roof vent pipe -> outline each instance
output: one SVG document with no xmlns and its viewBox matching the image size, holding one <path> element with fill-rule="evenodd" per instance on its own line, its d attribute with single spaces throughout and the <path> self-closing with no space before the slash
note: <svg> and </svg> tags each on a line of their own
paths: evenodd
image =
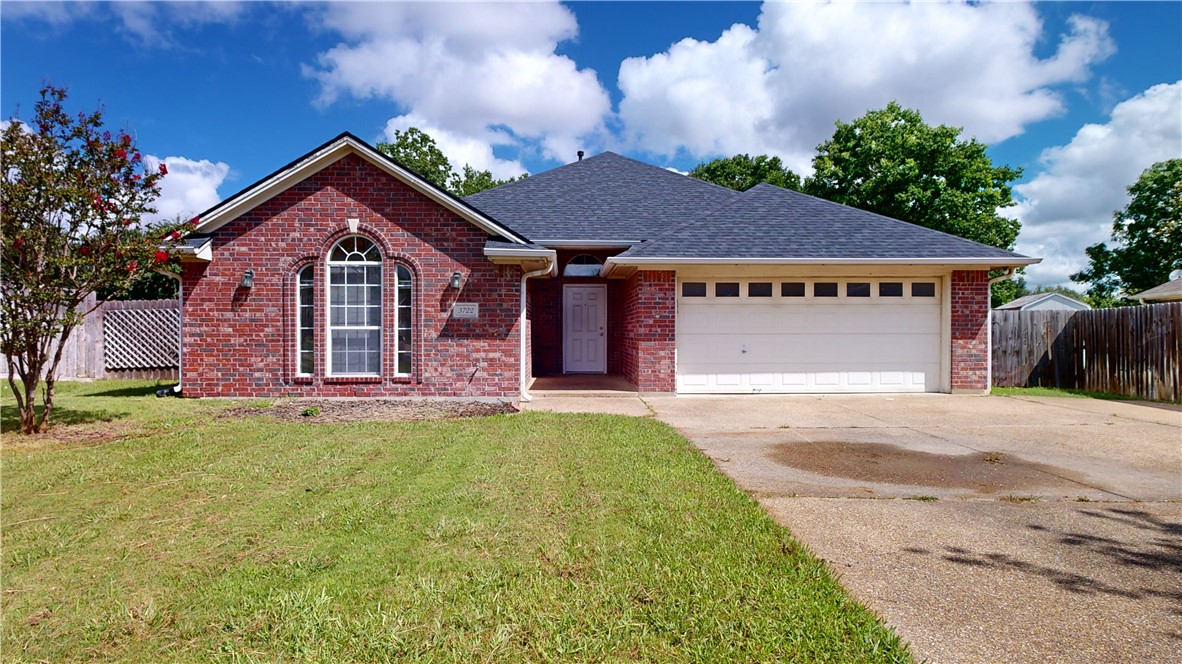
<svg viewBox="0 0 1182 664">
<path fill-rule="evenodd" d="M 579 150 L 578 152 L 577 150 L 577 154 L 578 162 L 582 160 L 584 156 L 584 152 L 583 150 Z"/>
</svg>

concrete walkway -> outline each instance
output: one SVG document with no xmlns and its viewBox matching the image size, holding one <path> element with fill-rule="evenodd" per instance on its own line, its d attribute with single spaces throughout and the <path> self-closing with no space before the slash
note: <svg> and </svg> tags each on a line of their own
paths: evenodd
<svg viewBox="0 0 1182 664">
<path fill-rule="evenodd" d="M 625 391 L 585 395 L 539 391 L 527 409 L 657 416 L 680 430 L 773 516 L 834 569 L 849 592 L 878 613 L 909 642 L 918 659 L 939 662 L 1181 662 L 1182 642 L 1182 409 L 1159 405 L 1085 399 L 901 395 L 689 397 L 644 397 Z"/>
</svg>

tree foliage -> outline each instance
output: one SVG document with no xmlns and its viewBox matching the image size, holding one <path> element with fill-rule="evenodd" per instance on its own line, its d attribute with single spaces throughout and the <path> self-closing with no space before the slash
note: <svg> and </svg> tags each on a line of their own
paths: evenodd
<svg viewBox="0 0 1182 664">
<path fill-rule="evenodd" d="M 3 262 L 0 279 L 0 348 L 6 356 L 10 385 L 15 395 L 24 433 L 41 432 L 51 418 L 56 373 L 66 339 L 87 313 L 81 306 L 88 295 L 101 289 L 118 293 L 145 274 L 171 260 L 161 244 L 180 238 L 188 226 L 174 223 L 146 228 L 140 218 L 153 212 L 160 179 L 167 174 L 167 166 L 148 171 L 130 133 L 104 131 L 101 111 L 71 115 L 63 109 L 67 91 L 47 85 L 42 89 L 30 124 L 14 118 L 2 131 L 3 175 L 0 180 L 0 250 Z M 44 380 L 40 416 L 36 411 L 37 387 Z"/>
<path fill-rule="evenodd" d="M 944 125 L 930 126 L 924 122 L 919 112 L 892 102 L 884 109 L 871 111 L 850 123 L 838 122 L 833 136 L 819 146 L 813 162 L 814 175 L 806 180 L 804 190 L 810 194 L 1007 250 L 1013 248 L 1021 223 L 998 214 L 1001 209 L 1014 205 L 1011 184 L 1022 172 L 1006 166 L 995 167 L 986 153 L 987 146 L 973 139 L 961 140 L 961 129 Z"/>
<path fill-rule="evenodd" d="M 430 135 L 415 127 L 411 127 L 406 130 L 394 130 L 394 141 L 387 143 L 380 143 L 376 146 L 379 151 L 404 165 L 436 186 L 459 197 L 463 197 L 526 177 L 526 174 L 502 180 L 494 178 L 489 170 L 478 170 L 467 164 L 458 172 L 453 172 L 450 161 Z"/>
<path fill-rule="evenodd" d="M 1096 300 L 1117 303 L 1127 302 L 1124 298 L 1168 281 L 1172 271 L 1182 269 L 1182 159 L 1174 159 L 1154 164 L 1143 172 L 1135 183 L 1126 188 L 1131 198 L 1125 209 L 1115 212 L 1111 240 L 1115 247 L 1100 243 L 1087 247 L 1088 267 L 1070 277 L 1073 281 L 1091 284 L 1087 294 Z"/>
<path fill-rule="evenodd" d="M 745 191 L 761 183 L 766 183 L 796 191 L 801 191 L 801 177 L 781 163 L 780 157 L 764 155 L 753 157 L 747 154 L 740 154 L 730 157 L 716 159 L 707 163 L 701 163 L 689 172 L 690 177 L 706 181 L 739 191 Z"/>
</svg>

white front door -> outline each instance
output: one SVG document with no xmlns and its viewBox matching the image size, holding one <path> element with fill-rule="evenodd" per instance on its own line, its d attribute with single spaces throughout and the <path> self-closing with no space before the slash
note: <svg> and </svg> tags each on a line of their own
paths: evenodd
<svg viewBox="0 0 1182 664">
<path fill-rule="evenodd" d="M 564 373 L 606 373 L 606 284 L 601 284 L 587 285 L 563 285 Z"/>
</svg>

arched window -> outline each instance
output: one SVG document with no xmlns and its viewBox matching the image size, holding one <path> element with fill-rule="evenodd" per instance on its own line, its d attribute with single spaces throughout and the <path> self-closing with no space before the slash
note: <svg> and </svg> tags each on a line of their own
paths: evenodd
<svg viewBox="0 0 1182 664">
<path fill-rule="evenodd" d="M 570 259 L 564 269 L 563 274 L 564 277 L 599 277 L 602 264 L 600 260 L 588 254 L 579 254 Z"/>
<path fill-rule="evenodd" d="M 314 372 L 314 285 L 315 266 L 307 265 L 298 272 L 297 285 L 297 343 L 298 375 L 309 376 Z"/>
<path fill-rule="evenodd" d="M 328 375 L 381 375 L 382 321 L 382 256 L 376 245 L 365 237 L 349 236 L 338 242 L 329 253 L 328 264 Z"/>
</svg>

